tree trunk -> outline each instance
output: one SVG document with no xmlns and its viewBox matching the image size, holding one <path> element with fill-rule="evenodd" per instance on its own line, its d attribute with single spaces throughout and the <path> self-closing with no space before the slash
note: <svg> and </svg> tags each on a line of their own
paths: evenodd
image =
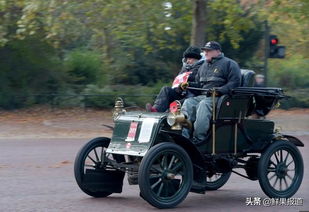
<svg viewBox="0 0 309 212">
<path fill-rule="evenodd" d="M 206 38 L 206 10 L 207 0 L 193 0 L 193 13 L 192 22 L 191 41 L 191 45 L 201 47 L 205 44 Z"/>
<path fill-rule="evenodd" d="M 103 34 L 104 32 L 103 41 L 104 59 L 109 65 L 112 64 L 114 59 L 112 55 L 113 44 L 113 40 L 110 32 L 108 28 L 103 27 Z"/>
</svg>

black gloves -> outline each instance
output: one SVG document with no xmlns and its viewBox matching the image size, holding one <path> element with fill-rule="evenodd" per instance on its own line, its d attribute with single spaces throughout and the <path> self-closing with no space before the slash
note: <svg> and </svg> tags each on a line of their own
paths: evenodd
<svg viewBox="0 0 309 212">
<path fill-rule="evenodd" d="M 179 88 L 183 91 L 186 90 L 189 85 L 189 83 L 187 82 L 183 82 L 179 84 Z"/>
</svg>

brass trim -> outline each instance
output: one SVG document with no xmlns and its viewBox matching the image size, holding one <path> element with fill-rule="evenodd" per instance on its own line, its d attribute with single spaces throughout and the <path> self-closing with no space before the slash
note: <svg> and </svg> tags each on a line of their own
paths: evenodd
<svg viewBox="0 0 309 212">
<path fill-rule="evenodd" d="M 213 136 L 212 137 L 212 153 L 213 155 L 216 154 L 215 151 L 216 141 L 216 137 L 215 132 L 216 134 L 215 126 L 216 128 L 215 124 L 216 116 L 215 118 L 216 110 L 216 105 L 215 101 L 216 93 L 215 88 L 212 93 L 213 109 L 213 117 L 212 132 Z"/>
<path fill-rule="evenodd" d="M 238 129 L 237 123 L 235 123 L 234 132 L 234 154 L 237 154 L 237 135 L 238 137 L 237 133 Z"/>
<path fill-rule="evenodd" d="M 234 153 L 236 156 L 237 152 L 237 148 L 238 134 L 238 124 L 240 124 L 242 113 L 242 111 L 240 111 L 239 115 L 238 120 L 235 124 L 234 133 Z"/>
<path fill-rule="evenodd" d="M 115 101 L 115 105 L 113 110 L 112 112 L 112 116 L 114 121 L 118 118 L 120 114 L 123 114 L 127 111 L 124 108 L 124 102 L 122 98 L 121 97 L 117 97 Z"/>
<path fill-rule="evenodd" d="M 167 118 L 170 116 L 173 116 L 175 120 L 175 123 L 171 126 L 171 130 L 182 130 L 184 126 L 185 127 L 188 127 L 186 128 L 192 129 L 192 125 L 191 121 L 187 120 L 187 119 L 183 113 L 181 111 L 181 105 L 180 101 L 176 100 L 177 104 L 177 110 L 174 112 L 170 112 Z"/>
</svg>

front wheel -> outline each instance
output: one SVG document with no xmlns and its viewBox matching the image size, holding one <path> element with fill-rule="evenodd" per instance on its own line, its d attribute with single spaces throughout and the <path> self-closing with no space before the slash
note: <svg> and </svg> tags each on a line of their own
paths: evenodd
<svg viewBox="0 0 309 212">
<path fill-rule="evenodd" d="M 74 169 L 74 173 L 76 181 L 81 190 L 87 194 L 94 197 L 106 197 L 113 193 L 120 193 L 122 190 L 123 180 L 124 176 L 124 172 L 119 171 L 108 165 L 103 159 L 107 157 L 111 159 L 115 159 L 118 163 L 124 160 L 122 155 L 106 155 L 105 151 L 108 146 L 110 142 L 110 138 L 101 137 L 93 139 L 83 146 L 78 153 L 75 160 Z"/>
<path fill-rule="evenodd" d="M 149 203 L 155 207 L 162 209 L 163 208 L 170 208 L 174 207 L 180 203 L 185 199 L 191 188 L 193 177 L 193 169 L 191 159 L 183 148 L 173 143 L 161 143 L 152 147 L 143 158 L 139 170 L 139 187 L 141 192 L 141 196 Z"/>
<path fill-rule="evenodd" d="M 280 140 L 273 143 L 263 152 L 259 161 L 258 168 L 258 176 L 260 185 L 262 189 L 266 195 L 272 198 L 288 198 L 295 194 L 300 186 L 303 176 L 303 160 L 301 154 L 295 145 L 287 141 L 282 141 Z"/>
</svg>

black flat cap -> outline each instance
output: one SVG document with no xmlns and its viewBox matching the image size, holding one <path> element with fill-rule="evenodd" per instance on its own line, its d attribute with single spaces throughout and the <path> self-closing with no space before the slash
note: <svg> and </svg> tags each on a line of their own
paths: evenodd
<svg viewBox="0 0 309 212">
<path fill-rule="evenodd" d="M 218 42 L 214 41 L 210 41 L 206 43 L 204 47 L 200 48 L 203 50 L 220 50 L 221 52 L 221 46 Z"/>
</svg>

